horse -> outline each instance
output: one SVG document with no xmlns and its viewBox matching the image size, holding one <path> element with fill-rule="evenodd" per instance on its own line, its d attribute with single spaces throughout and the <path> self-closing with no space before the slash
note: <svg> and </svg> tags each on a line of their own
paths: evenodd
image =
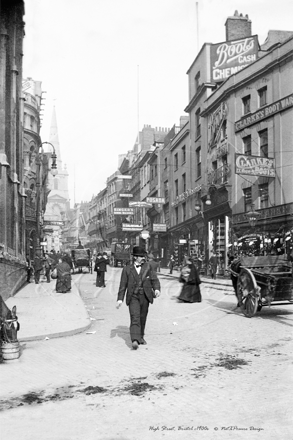
<svg viewBox="0 0 293 440">
<path fill-rule="evenodd" d="M 6 343 L 13 343 L 18 342 L 17 337 L 17 333 L 19 330 L 20 326 L 18 322 L 18 318 L 16 314 L 16 306 L 13 306 L 12 310 L 9 309 L 5 303 L 1 295 L 0 296 L 0 340 L 1 344 Z"/>
</svg>

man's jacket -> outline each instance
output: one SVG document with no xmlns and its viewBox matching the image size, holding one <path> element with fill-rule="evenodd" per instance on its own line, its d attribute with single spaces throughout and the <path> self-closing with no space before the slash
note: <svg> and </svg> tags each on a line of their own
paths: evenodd
<svg viewBox="0 0 293 440">
<path fill-rule="evenodd" d="M 135 291 L 140 293 L 142 289 L 150 303 L 153 303 L 153 299 L 155 296 L 155 290 L 160 290 L 160 283 L 156 274 L 150 267 L 149 263 L 144 263 L 141 268 L 140 274 L 138 274 L 136 269 L 133 264 L 125 266 L 122 271 L 120 283 L 117 300 L 123 300 L 126 292 L 126 304 L 129 305 L 132 296 Z"/>
</svg>

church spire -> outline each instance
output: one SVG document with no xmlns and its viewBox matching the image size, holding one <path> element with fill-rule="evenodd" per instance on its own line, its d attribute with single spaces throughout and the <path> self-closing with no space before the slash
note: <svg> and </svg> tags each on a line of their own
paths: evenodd
<svg viewBox="0 0 293 440">
<path fill-rule="evenodd" d="M 49 138 L 49 142 L 52 143 L 55 148 L 55 150 L 57 157 L 57 162 L 61 163 L 61 155 L 59 143 L 58 131 L 56 113 L 55 107 L 54 105 L 52 116 L 50 130 Z"/>
</svg>

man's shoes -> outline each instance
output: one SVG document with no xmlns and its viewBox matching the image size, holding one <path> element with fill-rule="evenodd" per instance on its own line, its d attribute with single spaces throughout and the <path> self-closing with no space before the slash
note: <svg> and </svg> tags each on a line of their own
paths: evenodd
<svg viewBox="0 0 293 440">
<path fill-rule="evenodd" d="M 147 345 L 147 342 L 143 339 L 145 338 L 141 338 L 140 343 L 140 345 Z"/>
<path fill-rule="evenodd" d="M 137 350 L 138 346 L 139 345 L 137 340 L 135 340 L 132 342 L 132 346 L 133 350 Z"/>
</svg>

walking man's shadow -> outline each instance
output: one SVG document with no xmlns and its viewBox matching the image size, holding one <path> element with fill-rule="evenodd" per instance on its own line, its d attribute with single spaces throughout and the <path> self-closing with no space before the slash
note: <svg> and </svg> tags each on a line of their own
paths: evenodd
<svg viewBox="0 0 293 440">
<path fill-rule="evenodd" d="M 117 336 L 123 339 L 126 345 L 130 348 L 132 348 L 132 344 L 130 338 L 129 332 L 129 328 L 126 326 L 117 326 L 116 328 L 112 329 L 111 330 L 110 338 L 113 338 Z"/>
</svg>

